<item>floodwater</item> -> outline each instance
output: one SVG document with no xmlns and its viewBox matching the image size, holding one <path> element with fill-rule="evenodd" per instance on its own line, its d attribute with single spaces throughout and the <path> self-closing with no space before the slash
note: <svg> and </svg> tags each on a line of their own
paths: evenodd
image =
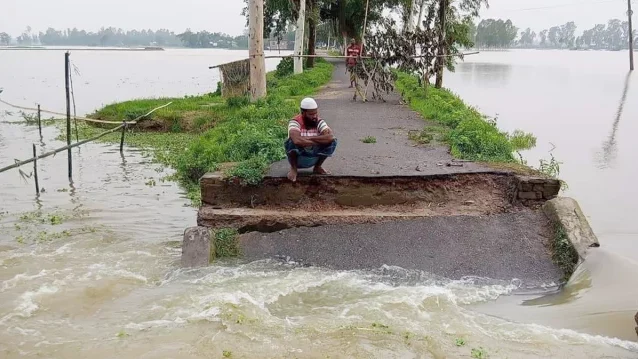
<svg viewBox="0 0 638 359">
<path fill-rule="evenodd" d="M 616 54 L 590 53 L 514 52 L 477 55 L 447 79 L 449 85 L 486 112 L 500 112 L 499 122 L 504 129 L 521 128 L 538 134 L 540 148 L 525 155 L 531 160 L 547 151 L 546 143 L 554 142 L 556 157 L 564 163 L 561 174 L 570 185 L 569 195 L 579 198 L 603 244 L 566 291 L 552 296 L 516 295 L 516 280 L 501 283 L 487 278 L 466 278 L 457 282 L 387 266 L 370 271 L 336 271 L 263 261 L 251 263 L 223 262 L 204 269 L 184 270 L 178 268 L 182 230 L 195 224 L 196 213 L 177 185 L 161 180 L 168 172 L 144 153 L 127 147 L 122 156 L 114 145 L 90 144 L 74 150 L 74 182 L 67 181 L 65 153 L 38 162 L 42 194 L 36 197 L 33 180 L 22 176 L 16 169 L 0 174 L 0 356 L 4 358 L 30 357 L 67 358 L 451 358 L 487 355 L 492 358 L 574 357 L 579 358 L 638 358 L 638 346 L 629 315 L 636 300 L 634 228 L 629 217 L 636 212 L 630 165 L 632 118 L 638 118 L 630 87 L 622 116 L 613 126 L 626 74 L 601 68 L 603 63 L 617 64 Z M 163 52 L 126 52 L 78 51 L 70 55 L 79 72 L 73 75 L 78 114 L 88 113 L 106 103 L 137 97 L 173 96 L 214 91 L 217 75 L 206 66 L 245 57 L 245 52 L 209 50 L 170 50 Z M 38 101 L 45 109 L 64 111 L 63 51 L 0 51 L 0 86 L 3 100 L 31 107 Z M 0 104 L 0 167 L 30 156 L 32 142 L 41 151 L 62 145 L 54 128 L 45 128 L 42 143 L 36 128 L 8 122 L 21 121 L 20 114 Z M 614 127 L 615 161 L 601 162 L 599 156 Z M 32 171 L 28 164 L 21 169 L 27 177 Z M 574 58 L 580 67 L 571 67 Z"/>
</svg>

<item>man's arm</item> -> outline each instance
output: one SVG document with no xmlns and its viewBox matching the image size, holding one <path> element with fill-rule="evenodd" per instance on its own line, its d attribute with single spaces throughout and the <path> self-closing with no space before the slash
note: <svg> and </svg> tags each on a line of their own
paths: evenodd
<svg viewBox="0 0 638 359">
<path fill-rule="evenodd" d="M 292 142 L 297 146 L 302 147 L 306 147 L 311 146 L 315 143 L 314 142 L 302 136 L 300 131 L 296 129 L 291 129 L 293 130 L 289 130 L 289 136 Z"/>
<path fill-rule="evenodd" d="M 316 144 L 323 145 L 327 145 L 331 144 L 334 140 L 334 136 L 332 130 L 328 127 L 326 127 L 321 133 L 321 135 L 313 137 L 310 140 Z"/>
</svg>

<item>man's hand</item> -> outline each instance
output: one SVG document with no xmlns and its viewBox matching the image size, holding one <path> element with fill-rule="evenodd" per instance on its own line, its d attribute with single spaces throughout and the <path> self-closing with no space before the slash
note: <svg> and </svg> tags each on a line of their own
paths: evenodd
<svg viewBox="0 0 638 359">
<path fill-rule="evenodd" d="M 293 130 L 291 131 L 290 132 L 290 138 L 295 145 L 301 147 L 306 147 L 313 146 L 315 143 L 313 141 L 303 137 L 299 131 Z"/>
</svg>

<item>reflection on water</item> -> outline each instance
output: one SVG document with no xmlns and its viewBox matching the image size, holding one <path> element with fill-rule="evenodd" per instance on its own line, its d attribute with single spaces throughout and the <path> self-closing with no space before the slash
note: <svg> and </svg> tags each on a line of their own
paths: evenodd
<svg viewBox="0 0 638 359">
<path fill-rule="evenodd" d="M 487 115 L 499 114 L 499 127 L 508 131 L 519 129 L 531 132 L 538 137 L 538 147 L 524 154 L 529 163 L 534 164 L 547 156 L 547 151 L 555 146 L 553 153 L 561 165 L 561 178 L 568 183 L 569 189 L 563 194 L 578 200 L 600 241 L 601 247 L 592 250 L 576 276 L 561 292 L 539 297 L 503 298 L 482 308 L 484 312 L 518 321 L 568 328 L 592 334 L 601 334 L 636 341 L 633 316 L 638 309 L 638 277 L 634 275 L 638 270 L 638 222 L 634 219 L 638 209 L 638 192 L 633 190 L 638 173 L 635 158 L 638 148 L 635 135 L 638 131 L 638 121 L 627 121 L 638 118 L 638 95 L 626 70 L 626 54 L 602 51 L 585 52 L 521 50 L 502 53 L 484 53 L 466 58 L 467 68 L 472 68 L 469 63 L 507 63 L 512 65 L 504 78 L 502 68 L 494 67 L 495 76 L 503 80 L 497 88 L 489 75 L 477 76 L 486 69 L 476 70 L 473 78 L 464 73 L 446 75 L 447 85 L 470 104 L 476 106 Z M 619 131 L 621 120 L 623 129 Z"/>
<path fill-rule="evenodd" d="M 508 82 L 511 73 L 512 65 L 503 63 L 477 63 L 471 62 L 469 63 L 462 63 L 457 66 L 457 71 L 458 73 L 464 81 L 474 82 L 483 86 L 497 87 L 505 84 Z"/>
<path fill-rule="evenodd" d="M 607 140 L 602 144 L 602 155 L 598 157 L 599 168 L 604 169 L 612 167 L 617 155 L 617 151 L 616 136 L 620 120 L 623 114 L 631 77 L 632 72 L 628 72 L 626 77 L 621 99 L 612 126 L 612 130 Z"/>
</svg>

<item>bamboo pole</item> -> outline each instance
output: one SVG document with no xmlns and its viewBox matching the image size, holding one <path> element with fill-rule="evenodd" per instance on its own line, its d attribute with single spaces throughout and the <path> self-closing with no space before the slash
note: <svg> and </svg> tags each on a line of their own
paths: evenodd
<svg viewBox="0 0 638 359">
<path fill-rule="evenodd" d="M 118 130 L 123 126 L 123 124 L 112 129 L 108 130 L 93 137 L 85 140 L 50 151 L 36 157 L 21 161 L 19 161 L 11 165 L 1 168 L 0 169 L 0 173 L 6 171 L 10 169 L 16 168 L 42 158 L 48 157 L 62 151 L 93 141 Z M 150 111 L 146 114 L 138 117 L 131 122 L 126 124 L 135 123 L 142 118 L 148 116 L 154 112 L 173 103 L 169 102 Z"/>
<path fill-rule="evenodd" d="M 39 132 L 40 140 L 42 141 L 43 136 L 42 135 L 41 116 L 41 108 L 39 103 L 37 106 L 37 116 Z"/>
<path fill-rule="evenodd" d="M 628 0 L 628 22 L 629 40 L 629 44 L 630 66 L 630 71 L 634 71 L 634 44 L 633 31 L 632 18 L 633 12 L 631 6 L 631 0 Z"/>
<path fill-rule="evenodd" d="M 0 173 L 10 169 L 16 168 L 21 166 L 35 161 L 39 159 L 45 158 L 66 150 L 70 150 L 70 149 L 95 140 L 100 138 L 108 134 L 116 131 L 120 129 L 123 125 L 121 125 L 115 128 L 104 132 L 91 138 L 69 145 L 47 152 L 35 157 L 25 160 L 16 162 L 15 164 L 1 168 L 0 169 Z"/>
<path fill-rule="evenodd" d="M 34 160 L 33 162 L 34 164 L 34 177 L 36 190 L 36 194 L 38 194 L 38 196 L 40 192 L 38 179 L 37 164 L 37 155 L 36 148 L 35 144 L 32 144 Z"/>
<path fill-rule="evenodd" d="M 123 153 L 123 148 L 124 142 L 125 132 L 127 125 L 126 121 L 123 121 L 122 128 L 122 130 L 120 142 L 120 153 Z"/>
<path fill-rule="evenodd" d="M 66 51 L 65 56 L 65 80 L 66 102 L 66 116 L 67 122 L 66 126 L 67 138 L 67 144 L 68 148 L 67 152 L 68 162 L 68 178 L 72 180 L 72 154 L 70 145 L 71 143 L 71 125 L 70 92 L 70 87 L 69 83 L 70 73 L 70 61 L 69 59 L 70 53 Z"/>
<path fill-rule="evenodd" d="M 265 59 L 281 58 L 296 57 L 306 58 L 310 57 L 321 58 L 329 58 L 342 59 L 349 58 L 349 56 L 343 56 L 321 55 L 270 55 L 262 57 Z M 473 55 L 481 53 L 477 51 L 473 52 L 458 54 L 436 55 L 433 57 L 449 57 L 466 56 Z M 223 64 L 209 66 L 209 69 L 213 69 L 218 68 L 225 65 L 236 62 L 245 61 L 245 60 L 239 60 Z M 411 58 L 417 58 L 428 57 L 425 55 L 418 55 L 414 56 L 409 57 Z M 360 58 L 365 59 L 372 59 L 377 57 L 365 56 L 360 56 Z"/>
</svg>

